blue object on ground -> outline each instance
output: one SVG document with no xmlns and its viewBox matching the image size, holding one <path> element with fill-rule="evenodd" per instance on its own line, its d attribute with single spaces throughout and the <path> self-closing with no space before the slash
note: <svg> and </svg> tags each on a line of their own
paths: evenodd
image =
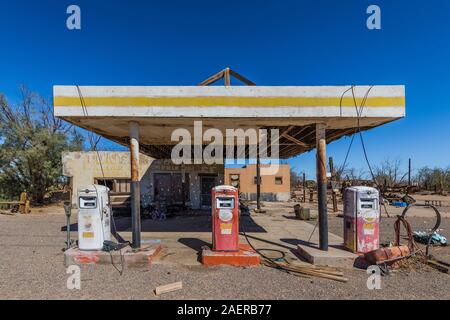
<svg viewBox="0 0 450 320">
<path fill-rule="evenodd" d="M 398 201 L 393 201 L 392 204 L 393 205 L 397 207 L 407 207 L 408 204 L 406 202 Z"/>
<path fill-rule="evenodd" d="M 429 238 L 430 237 L 428 233 L 423 231 L 416 231 L 412 233 L 415 241 L 425 244 L 428 244 Z M 439 244 L 443 246 L 447 246 L 447 239 L 443 236 L 436 232 L 434 232 L 431 237 L 431 244 Z"/>
</svg>

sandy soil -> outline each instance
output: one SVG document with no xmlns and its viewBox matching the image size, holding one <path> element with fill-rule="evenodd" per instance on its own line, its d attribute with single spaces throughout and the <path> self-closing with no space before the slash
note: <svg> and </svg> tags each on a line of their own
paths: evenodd
<svg viewBox="0 0 450 320">
<path fill-rule="evenodd" d="M 122 277 L 111 265 L 82 267 L 81 276 L 81 290 L 70 290 L 65 286 L 68 277 L 63 261 L 63 248 L 66 234 L 61 230 L 65 224 L 65 218 L 61 211 L 51 209 L 53 214 L 44 214 L 45 210 L 38 214 L 15 216 L 0 215 L 0 296 L 5 299 L 224 299 L 228 300 L 237 299 L 450 299 L 450 276 L 425 266 L 420 265 L 410 270 L 402 270 L 382 278 L 382 290 L 368 290 L 366 285 L 367 275 L 365 271 L 354 269 L 345 271 L 345 276 L 349 279 L 348 284 L 319 279 L 310 279 L 300 278 L 266 267 L 243 268 L 225 267 L 206 268 L 201 266 L 166 265 L 162 264 L 154 265 L 147 269 L 126 269 Z M 158 297 L 152 292 L 156 286 L 170 283 L 183 280 L 184 289 Z M 381 235 L 382 241 L 393 241 L 393 218 L 383 218 Z M 433 217 L 410 217 L 413 227 L 423 229 L 433 223 Z M 342 233 L 342 218 L 330 216 L 330 231 L 338 234 Z M 450 262 L 450 247 L 434 249 L 435 254 Z M 448 237 L 450 229 L 450 219 L 444 218 L 442 224 L 443 233 Z M 286 213 L 292 209 L 292 202 L 285 204 Z"/>
</svg>

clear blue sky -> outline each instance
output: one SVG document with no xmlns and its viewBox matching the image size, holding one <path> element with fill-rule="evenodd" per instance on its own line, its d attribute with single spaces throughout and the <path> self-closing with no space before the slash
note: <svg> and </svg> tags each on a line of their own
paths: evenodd
<svg viewBox="0 0 450 320">
<path fill-rule="evenodd" d="M 47 97 L 51 96 L 52 85 L 57 84 L 104 85 L 194 85 L 228 65 L 260 85 L 303 85 L 406 84 L 407 115 L 405 119 L 371 130 L 364 135 L 371 162 L 376 164 L 389 157 L 401 159 L 406 168 L 407 160 L 411 156 L 414 166 L 450 166 L 450 35 L 450 1 L 444 0 L 334 1 L 330 0 L 300 1 L 265 0 L 257 1 L 229 0 L 156 1 L 52 0 L 30 1 L 0 1 L 0 90 L 12 101 L 18 98 L 18 85 L 23 84 Z M 71 4 L 80 5 L 82 12 L 82 31 L 69 31 L 66 27 L 66 7 Z M 371 4 L 380 5 L 382 15 L 382 30 L 367 30 L 366 25 L 366 8 Z M 306 170 L 312 179 L 314 170 L 314 153 L 309 153 L 288 161 L 299 170 Z M 343 139 L 330 145 L 327 152 L 339 163 L 343 161 L 350 139 Z M 348 160 L 351 166 L 366 169 L 360 146 L 357 142 Z"/>
</svg>

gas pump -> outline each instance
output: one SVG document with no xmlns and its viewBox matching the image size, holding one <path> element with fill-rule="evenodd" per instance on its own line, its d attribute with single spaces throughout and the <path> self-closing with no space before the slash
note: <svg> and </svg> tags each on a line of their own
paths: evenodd
<svg viewBox="0 0 450 320">
<path fill-rule="evenodd" d="M 213 251 L 218 251 L 235 252 L 239 251 L 239 204 L 238 189 L 231 186 L 218 186 L 212 189 L 212 235 Z"/>
<path fill-rule="evenodd" d="M 346 248 L 355 253 L 362 254 L 379 248 L 379 226 L 380 220 L 379 193 L 377 189 L 369 187 L 359 186 L 345 188 L 344 197 L 344 242 Z"/>
<path fill-rule="evenodd" d="M 107 187 L 99 185 L 91 185 L 80 189 L 79 188 L 77 197 L 79 210 L 78 215 L 78 246 L 80 250 L 101 250 L 103 247 L 104 241 L 111 241 L 111 236 L 110 218 L 111 213 L 109 203 L 109 199 L 108 194 L 109 190 Z"/>
</svg>

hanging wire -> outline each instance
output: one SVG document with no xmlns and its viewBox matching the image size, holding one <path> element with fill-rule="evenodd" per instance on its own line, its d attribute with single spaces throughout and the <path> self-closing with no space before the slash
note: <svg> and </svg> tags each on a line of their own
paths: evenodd
<svg viewBox="0 0 450 320">
<path fill-rule="evenodd" d="M 93 137 L 93 133 L 90 131 L 88 131 L 88 137 L 92 150 L 96 153 L 101 171 L 104 185 L 106 188 L 107 184 L 102 161 L 99 150 L 97 148 L 97 143 L 94 143 Z M 76 86 L 80 100 L 80 103 L 85 117 L 89 117 L 86 104 L 79 85 Z M 121 261 L 121 268 L 119 268 L 115 265 L 111 251 L 110 252 L 111 263 L 116 270 L 122 275 L 124 271 L 124 258 L 121 250 L 119 250 Z M 111 222 L 114 228 L 114 233 L 117 234 L 117 229 L 111 204 L 110 195 L 108 191 L 108 198 L 110 209 Z M 102 231 L 104 234 L 103 223 L 103 214 L 101 215 L 102 225 Z M 98 191 L 94 184 L 96 194 L 98 200 Z M 130 242 L 125 242 L 128 243 Z"/>
</svg>

